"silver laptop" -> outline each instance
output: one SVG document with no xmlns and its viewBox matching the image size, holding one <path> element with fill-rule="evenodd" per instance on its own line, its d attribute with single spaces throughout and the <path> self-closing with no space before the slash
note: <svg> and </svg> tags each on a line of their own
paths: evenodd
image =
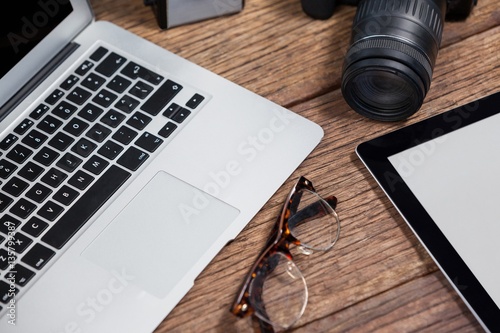
<svg viewBox="0 0 500 333">
<path fill-rule="evenodd" d="M 0 332 L 148 332 L 154 330 L 192 286 L 196 277 L 226 243 L 235 237 L 321 140 L 323 132 L 319 126 L 149 42 L 109 23 L 95 21 L 87 0 L 31 0 L 13 3 L 2 19 L 2 60 L 0 88 L 1 121 L 0 128 Z"/>
</svg>

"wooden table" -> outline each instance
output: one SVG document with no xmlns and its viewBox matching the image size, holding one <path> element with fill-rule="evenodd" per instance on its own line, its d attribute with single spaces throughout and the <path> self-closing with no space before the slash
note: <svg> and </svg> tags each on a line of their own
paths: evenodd
<svg viewBox="0 0 500 333">
<path fill-rule="evenodd" d="M 294 329 L 298 332 L 473 332 L 482 331 L 480 326 L 357 157 L 354 149 L 360 142 L 407 125 L 500 90 L 500 10 L 496 0 L 481 0 L 466 22 L 447 22 L 431 88 L 421 110 L 405 122 L 381 123 L 364 118 L 350 109 L 343 99 L 339 88 L 343 58 L 348 48 L 355 7 L 340 6 L 332 19 L 317 22 L 303 14 L 299 0 L 247 0 L 245 9 L 239 14 L 161 31 L 150 8 L 144 6 L 141 0 L 92 0 L 97 18 L 111 21 L 240 85 L 304 116 L 321 125 L 325 132 L 325 138 L 233 242 L 224 248 L 198 278 L 193 288 L 157 328 L 157 332 L 252 332 L 251 320 L 238 320 L 229 313 L 228 309 L 243 278 L 265 241 L 288 191 L 299 176 L 304 175 L 312 180 L 320 193 L 336 195 L 339 199 L 338 210 L 342 223 L 341 238 L 331 251 L 297 260 L 307 280 L 310 296 L 305 313 Z"/>
</svg>

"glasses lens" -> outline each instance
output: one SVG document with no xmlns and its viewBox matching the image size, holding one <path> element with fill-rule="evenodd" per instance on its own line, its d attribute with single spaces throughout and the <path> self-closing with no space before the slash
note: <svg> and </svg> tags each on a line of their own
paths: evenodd
<svg viewBox="0 0 500 333">
<path fill-rule="evenodd" d="M 282 328 L 286 329 L 293 325 L 302 315 L 306 307 L 308 294 L 305 279 L 295 264 L 286 256 L 280 253 L 276 253 L 268 257 L 258 271 L 256 276 L 250 288 L 251 302 L 254 308 L 256 316 L 276 327 Z"/>
<path fill-rule="evenodd" d="M 302 190 L 299 194 L 300 201 L 295 211 L 294 209 L 288 221 L 291 234 L 301 242 L 302 246 L 315 250 L 325 251 L 331 248 L 337 240 L 340 232 L 340 223 L 337 215 L 333 208 L 323 199 L 317 194 L 308 190 Z"/>
</svg>

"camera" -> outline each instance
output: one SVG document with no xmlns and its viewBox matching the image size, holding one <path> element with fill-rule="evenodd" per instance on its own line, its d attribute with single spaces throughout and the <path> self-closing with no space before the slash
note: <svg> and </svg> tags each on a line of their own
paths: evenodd
<svg viewBox="0 0 500 333">
<path fill-rule="evenodd" d="M 441 42 L 444 20 L 466 20 L 478 0 L 345 0 L 341 2 L 333 0 L 301 0 L 302 8 L 306 14 L 315 19 L 327 19 L 332 16 L 337 4 L 356 5 L 357 10 L 354 18 L 350 45 L 344 59 L 341 88 L 344 98 L 351 108 L 360 114 L 369 118 L 382 121 L 396 121 L 403 120 L 414 114 L 422 105 L 431 83 L 434 67 Z"/>
<path fill-rule="evenodd" d="M 213 18 L 238 13 L 244 8 L 244 0 L 143 0 L 144 5 L 151 7 L 157 19 L 158 24 L 161 29 L 166 29 L 178 26 Z"/>
</svg>

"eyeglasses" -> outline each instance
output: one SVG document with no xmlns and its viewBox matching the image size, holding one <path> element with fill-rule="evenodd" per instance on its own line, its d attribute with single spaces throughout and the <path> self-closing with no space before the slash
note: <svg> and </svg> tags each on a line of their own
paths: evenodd
<svg viewBox="0 0 500 333">
<path fill-rule="evenodd" d="M 274 332 L 274 328 L 287 329 L 299 320 L 304 312 L 307 303 L 308 293 L 304 277 L 294 262 L 289 248 L 290 244 L 296 245 L 305 254 L 309 254 L 315 251 L 327 251 L 334 245 L 340 235 L 340 223 L 336 210 L 337 198 L 333 196 L 322 198 L 316 192 L 311 182 L 301 176 L 288 195 L 279 217 L 263 250 L 246 277 L 238 294 L 231 308 L 231 312 L 238 317 L 253 315 L 258 318 L 262 331 Z"/>
</svg>

